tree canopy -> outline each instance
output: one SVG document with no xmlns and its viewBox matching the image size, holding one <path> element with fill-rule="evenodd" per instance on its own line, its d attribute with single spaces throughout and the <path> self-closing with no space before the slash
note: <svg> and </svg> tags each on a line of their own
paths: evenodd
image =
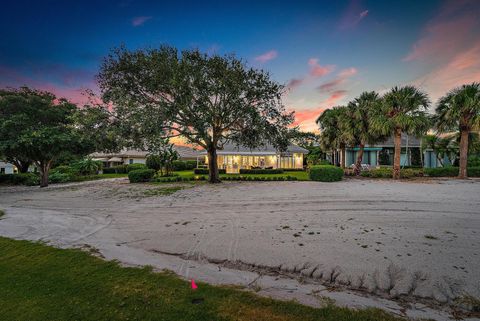
<svg viewBox="0 0 480 321">
<path fill-rule="evenodd" d="M 268 73 L 247 67 L 244 62 L 232 55 L 222 56 L 217 55 L 209 56 L 196 50 L 185 50 L 181 52 L 170 46 L 162 46 L 158 48 L 129 51 L 124 48 L 116 49 L 104 59 L 98 77 L 98 81 L 104 101 L 113 103 L 117 115 L 129 130 L 129 136 L 132 144 L 145 148 L 152 142 L 167 137 L 181 136 L 189 143 L 200 146 L 207 150 L 211 182 L 219 182 L 216 152 L 229 142 L 253 148 L 268 142 L 283 150 L 288 144 L 288 127 L 293 121 L 293 113 L 286 112 L 281 100 L 281 96 L 284 90 L 283 86 L 273 81 Z"/>
</svg>

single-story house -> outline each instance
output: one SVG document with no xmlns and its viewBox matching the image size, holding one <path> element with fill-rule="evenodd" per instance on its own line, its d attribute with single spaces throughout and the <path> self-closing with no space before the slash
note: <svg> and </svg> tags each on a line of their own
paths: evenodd
<svg viewBox="0 0 480 321">
<path fill-rule="evenodd" d="M 421 139 L 414 136 L 403 133 L 401 137 L 401 153 L 400 162 L 401 166 L 421 165 L 423 160 L 424 167 L 437 167 L 441 166 L 437 160 L 434 151 L 428 149 L 423 151 L 423 155 L 421 155 Z M 394 137 L 392 136 L 383 142 L 373 145 L 366 145 L 364 148 L 364 153 L 362 159 L 362 164 L 368 165 L 372 167 L 383 165 L 393 165 L 394 151 Z M 346 167 L 351 167 L 355 163 L 359 150 L 359 146 L 354 147 L 347 147 L 345 150 L 345 160 L 343 160 L 341 151 L 338 149 L 334 151 L 333 155 L 329 155 L 329 161 L 339 166 L 343 164 Z"/>
<path fill-rule="evenodd" d="M 303 169 L 303 159 L 305 154 L 308 154 L 308 150 L 295 145 L 289 145 L 285 152 L 278 151 L 273 145 L 267 144 L 261 147 L 251 149 L 243 146 L 238 146 L 234 144 L 225 144 L 221 150 L 217 150 L 217 157 L 218 167 L 221 169 L 225 169 L 227 173 L 239 173 L 240 169 L 268 168 L 277 169 L 275 168 L 290 169 Z M 207 152 L 204 150 L 199 153 L 205 160 L 205 164 L 208 164 Z"/>
<path fill-rule="evenodd" d="M 145 164 L 148 153 L 147 151 L 132 149 L 125 149 L 117 153 L 93 153 L 88 156 L 95 160 L 102 161 L 105 167 L 110 167 L 125 164 L 133 164 L 138 163 Z M 174 149 L 176 150 L 179 155 L 179 160 L 197 160 L 199 153 L 198 151 L 192 148 L 185 146 L 174 145 Z"/>
</svg>

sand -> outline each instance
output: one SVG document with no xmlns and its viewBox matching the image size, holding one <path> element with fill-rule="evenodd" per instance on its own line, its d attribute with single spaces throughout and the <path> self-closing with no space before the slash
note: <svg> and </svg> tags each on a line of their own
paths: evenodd
<svg viewBox="0 0 480 321">
<path fill-rule="evenodd" d="M 194 278 L 217 284 L 238 284 L 250 287 L 261 294 L 288 299 L 294 298 L 303 303 L 318 306 L 334 300 L 337 304 L 356 307 L 377 306 L 398 314 L 413 317 L 428 317 L 438 320 L 448 320 L 449 306 L 454 305 L 469 310 L 468 304 L 459 305 L 458 301 L 468 297 L 480 298 L 480 180 L 433 180 L 405 181 L 349 179 L 336 183 L 298 182 L 230 182 L 217 185 L 199 184 L 180 184 L 183 189 L 169 196 L 147 196 L 154 190 L 173 185 L 129 184 L 125 178 L 51 186 L 43 189 L 35 187 L 0 187 L 0 207 L 7 213 L 0 221 L 0 235 L 17 239 L 42 240 L 59 247 L 95 247 L 107 259 L 117 259 L 127 265 L 152 265 L 160 269 L 167 268 L 186 278 Z"/>
</svg>

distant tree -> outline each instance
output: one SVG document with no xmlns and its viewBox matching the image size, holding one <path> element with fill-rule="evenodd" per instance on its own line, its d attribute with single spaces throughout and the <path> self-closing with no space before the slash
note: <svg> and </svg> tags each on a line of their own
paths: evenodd
<svg viewBox="0 0 480 321">
<path fill-rule="evenodd" d="M 373 130 L 371 124 L 371 119 L 381 106 L 381 99 L 376 92 L 372 91 L 373 92 L 364 92 L 348 104 L 346 112 L 346 116 L 341 127 L 349 138 L 349 142 L 354 142 L 354 145 L 359 147 L 357 157 L 354 168 L 354 174 L 359 175 L 360 173 L 364 150 L 366 144 L 373 145 L 387 138 L 387 135 L 381 133 L 381 132 Z"/>
<path fill-rule="evenodd" d="M 469 134 L 474 130 L 480 130 L 480 83 L 472 83 L 454 89 L 441 98 L 438 103 L 436 108 L 435 125 L 438 131 L 443 132 L 449 132 L 455 130 L 460 133 L 460 139 L 459 178 L 467 178 L 467 168 L 469 141 Z"/>
<path fill-rule="evenodd" d="M 320 129 L 320 146 L 326 151 L 334 151 L 337 149 L 341 150 L 343 160 L 345 160 L 345 152 L 346 144 L 349 143 L 349 138 L 345 133 L 344 127 L 348 124 L 345 121 L 345 115 L 347 108 L 346 106 L 337 106 L 326 110 L 317 118 L 316 122 Z M 334 159 L 332 154 L 332 164 L 336 163 Z M 344 161 L 340 163 L 343 168 L 344 165 Z"/>
<path fill-rule="evenodd" d="M 394 135 L 394 155 L 393 178 L 400 179 L 401 140 L 402 133 L 411 134 L 417 136 L 423 136 L 430 127 L 430 122 L 426 112 L 430 102 L 427 94 L 412 86 L 406 86 L 402 87 L 395 87 L 383 96 L 383 101 L 375 114 L 371 118 L 371 128 L 381 135 Z"/>
<path fill-rule="evenodd" d="M 268 142 L 283 151 L 288 143 L 288 127 L 293 121 L 293 113 L 287 113 L 282 103 L 281 98 L 284 88 L 271 79 L 269 74 L 263 71 L 245 67 L 245 63 L 233 56 L 208 56 L 196 50 L 185 50 L 180 53 L 173 47 L 163 46 L 157 49 L 150 49 L 130 51 L 124 48 L 116 49 L 103 61 L 98 78 L 103 100 L 111 103 L 115 106 L 117 115 L 131 130 L 131 137 L 137 137 L 135 144 L 145 147 L 145 140 L 181 136 L 189 143 L 203 147 L 207 151 L 209 168 L 209 182 L 214 183 L 219 182 L 217 152 L 228 142 L 253 148 Z"/>
<path fill-rule="evenodd" d="M 40 187 L 48 186 L 48 173 L 54 161 L 63 155 L 83 155 L 91 149 L 93 145 L 83 137 L 80 131 L 74 127 L 74 115 L 77 106 L 64 99 L 58 99 L 51 93 L 32 90 L 28 88 L 22 88 L 18 90 L 12 89 L 2 91 L 0 95 L 0 149 L 1 153 L 11 158 L 17 158 L 33 161 L 40 171 Z"/>
</svg>

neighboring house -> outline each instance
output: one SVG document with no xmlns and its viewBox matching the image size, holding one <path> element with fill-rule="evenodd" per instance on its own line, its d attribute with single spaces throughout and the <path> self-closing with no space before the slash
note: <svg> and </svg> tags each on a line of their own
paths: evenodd
<svg viewBox="0 0 480 321">
<path fill-rule="evenodd" d="M 271 145 L 268 144 L 262 147 L 251 149 L 247 147 L 239 146 L 232 144 L 225 144 L 221 150 L 217 150 L 217 155 L 218 167 L 221 169 L 225 169 L 227 173 L 239 173 L 240 169 L 266 168 L 299 169 L 303 169 L 303 160 L 304 154 L 308 154 L 308 150 L 295 145 L 289 145 L 285 152 L 280 152 Z M 199 153 L 205 158 L 205 163 L 208 164 L 207 152 L 204 150 Z"/>
<path fill-rule="evenodd" d="M 129 150 L 125 149 L 117 153 L 93 153 L 89 155 L 95 160 L 102 161 L 105 167 L 111 167 L 124 164 L 133 164 L 138 163 L 145 164 L 148 153 L 147 151 L 137 150 Z M 175 145 L 174 148 L 179 155 L 179 160 L 197 160 L 199 153 L 198 151 L 190 147 L 182 146 Z"/>
<path fill-rule="evenodd" d="M 12 174 L 17 173 L 17 169 L 13 164 L 0 161 L 0 174 Z"/>
<path fill-rule="evenodd" d="M 423 161 L 424 167 L 437 167 L 442 165 L 436 160 L 436 154 L 431 150 L 425 150 L 421 156 L 421 141 L 419 138 L 406 134 L 402 134 L 401 139 L 401 153 L 400 162 L 401 166 L 421 165 L 423 157 Z M 383 142 L 373 145 L 365 145 L 362 161 L 362 164 L 368 165 L 372 167 L 383 165 L 393 165 L 394 151 L 394 138 L 392 136 Z M 339 166 L 344 162 L 345 167 L 351 167 L 356 161 L 359 149 L 358 147 L 347 147 L 345 151 L 345 160 L 342 159 L 341 150 L 336 150 L 333 155 L 334 159 L 332 161 L 332 156 L 329 156 L 329 160 Z"/>
</svg>

